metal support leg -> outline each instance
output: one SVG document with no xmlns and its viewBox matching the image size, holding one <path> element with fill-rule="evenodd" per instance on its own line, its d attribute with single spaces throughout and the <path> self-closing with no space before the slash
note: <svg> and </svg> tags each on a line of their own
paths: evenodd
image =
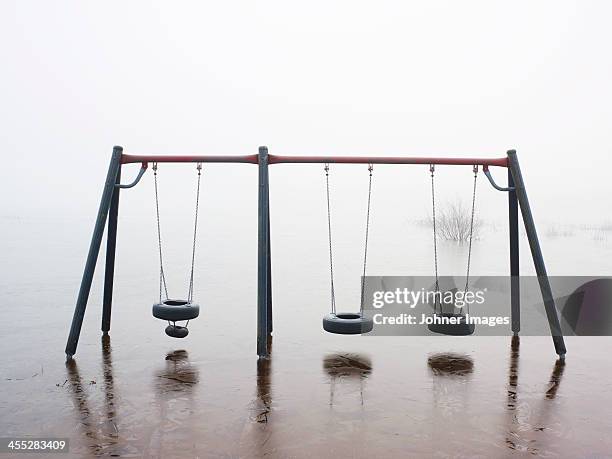
<svg viewBox="0 0 612 459">
<path fill-rule="evenodd" d="M 117 226 L 119 202 L 120 188 L 115 185 L 112 197 L 109 212 L 107 234 L 106 257 L 103 303 L 103 309 L 101 329 L 106 335 L 110 329 L 112 302 L 114 273 L 116 246 Z M 115 184 L 119 186 L 121 178 L 121 166 L 117 173 Z"/>
<path fill-rule="evenodd" d="M 529 204 L 515 149 L 507 152 L 508 160 L 508 166 L 515 184 L 515 189 L 517 198 L 521 211 L 539 283 L 551 332 L 552 337 L 556 352 L 562 359 L 565 357 L 566 349 L 557 311 L 545 266 L 533 218 Z"/>
<path fill-rule="evenodd" d="M 509 241 L 510 263 L 511 289 L 511 306 L 512 330 L 515 336 L 520 332 L 520 299 L 519 246 L 518 217 L 518 203 L 515 191 L 508 191 L 508 198 L 509 220 Z M 512 188 L 515 186 L 510 169 L 508 169 L 508 188 Z"/>
<path fill-rule="evenodd" d="M 271 245 L 270 218 L 269 205 L 268 208 L 268 230 L 267 265 L 268 269 L 267 280 L 267 323 L 268 329 L 267 331 L 269 336 L 272 334 L 273 330 L 272 297 L 272 286 L 271 263 Z M 269 202 L 269 186 L 268 188 L 268 204 Z"/>
<path fill-rule="evenodd" d="M 268 163 L 268 152 L 267 147 L 259 147 L 259 182 L 258 215 L 258 288 L 257 311 L 257 353 L 260 358 L 264 358 L 268 357 L 268 346 L 267 346 L 269 331 L 268 312 L 271 307 L 271 299 L 269 293 L 269 279 L 270 269 L 269 262 L 270 258 L 269 249 L 269 186 Z"/>
<path fill-rule="evenodd" d="M 118 172 L 121 164 L 122 147 L 114 147 L 97 216 L 87 258 L 79 291 L 69 335 L 67 342 L 65 352 L 69 360 L 76 352 L 78 342 L 85 311 L 91 287 L 94 272 L 108 214 L 112 199 Z"/>
</svg>

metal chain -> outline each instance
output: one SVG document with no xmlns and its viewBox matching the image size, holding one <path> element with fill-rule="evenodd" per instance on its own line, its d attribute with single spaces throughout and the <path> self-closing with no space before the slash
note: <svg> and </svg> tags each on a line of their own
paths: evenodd
<svg viewBox="0 0 612 459">
<path fill-rule="evenodd" d="M 478 170 L 478 165 L 474 165 L 473 168 L 474 178 L 473 189 L 472 202 L 471 215 L 469 237 L 468 256 L 467 263 L 466 278 L 466 282 L 465 286 L 464 293 L 468 291 L 470 269 L 471 259 L 472 245 L 473 235 L 474 221 L 475 211 L 476 189 Z M 469 314 L 469 302 L 467 310 Z"/>
<path fill-rule="evenodd" d="M 364 258 L 363 263 L 363 271 L 361 281 L 361 292 L 360 311 L 363 316 L 364 301 L 364 297 L 366 269 L 367 260 L 368 244 L 369 228 L 370 218 L 371 198 L 372 190 L 372 180 L 373 164 L 368 164 L 369 178 L 368 196 L 367 207 L 366 225 L 365 238 Z"/>
<path fill-rule="evenodd" d="M 335 299 L 334 277 L 333 266 L 332 236 L 331 223 L 331 216 L 330 197 L 329 174 L 329 164 L 326 163 L 324 168 L 326 177 L 326 185 L 327 207 L 328 224 L 329 246 L 330 274 L 331 296 L 331 310 L 332 314 L 336 314 Z"/>
<path fill-rule="evenodd" d="M 160 303 L 162 302 L 162 291 L 165 292 L 166 299 L 168 299 L 168 293 L 164 270 L 163 265 L 162 246 L 161 237 L 160 220 L 159 203 L 158 191 L 157 168 L 157 163 L 153 163 L 154 181 L 155 194 L 156 214 L 157 223 L 158 243 L 159 252 L 160 274 L 159 299 Z"/>
<path fill-rule="evenodd" d="M 198 175 L 197 182 L 196 201 L 195 210 L 194 229 L 192 251 L 191 268 L 189 285 L 188 294 L 188 303 L 191 303 L 193 299 L 193 288 L 194 272 L 195 260 L 196 244 L 197 236 L 198 218 L 199 202 L 200 190 L 202 163 L 197 163 L 197 171 Z"/>
<path fill-rule="evenodd" d="M 436 213 L 435 198 L 435 192 L 434 177 L 435 167 L 432 163 L 430 166 L 431 182 L 432 210 L 433 235 L 434 257 L 435 279 L 434 314 L 437 310 L 439 287 L 438 268 L 437 245 Z M 440 312 L 442 312 L 442 306 L 440 303 Z"/>
</svg>

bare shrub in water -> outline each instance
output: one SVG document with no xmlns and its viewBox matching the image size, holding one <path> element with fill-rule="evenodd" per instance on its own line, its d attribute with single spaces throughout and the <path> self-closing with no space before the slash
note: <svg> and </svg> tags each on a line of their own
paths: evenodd
<svg viewBox="0 0 612 459">
<path fill-rule="evenodd" d="M 436 229 L 440 238 L 451 241 L 461 242 L 465 242 L 469 240 L 471 216 L 471 205 L 469 208 L 457 201 L 446 205 L 436 212 Z M 473 238 L 477 239 L 483 223 L 475 217 L 473 227 Z"/>
</svg>

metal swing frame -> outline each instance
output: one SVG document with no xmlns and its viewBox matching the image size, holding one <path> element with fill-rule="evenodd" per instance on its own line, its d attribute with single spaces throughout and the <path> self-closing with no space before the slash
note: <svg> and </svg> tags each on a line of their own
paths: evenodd
<svg viewBox="0 0 612 459">
<path fill-rule="evenodd" d="M 520 330 L 519 239 L 518 210 L 520 209 L 536 272 L 556 353 L 563 359 L 567 353 L 556 308 L 516 151 L 509 150 L 504 158 L 415 157 L 299 156 L 270 155 L 267 147 L 259 147 L 259 154 L 245 155 L 209 156 L 205 155 L 179 156 L 132 155 L 123 153 L 123 148 L 117 145 L 113 150 L 88 252 L 65 351 L 67 358 L 71 358 L 75 355 L 105 227 L 108 222 L 101 331 L 106 335 L 110 331 L 119 201 L 120 190 L 136 186 L 147 169 L 149 163 L 242 163 L 258 165 L 259 176 L 258 193 L 258 261 L 257 328 L 257 353 L 260 358 L 268 358 L 273 328 L 272 311 L 269 177 L 269 165 L 278 164 L 318 163 L 369 164 L 401 164 L 481 166 L 494 189 L 508 193 L 509 253 L 511 284 L 511 327 L 516 336 Z M 126 185 L 121 184 L 121 169 L 124 164 L 141 163 L 141 169 L 133 182 Z M 508 187 L 497 186 L 489 171 L 490 167 L 507 168 Z"/>
</svg>

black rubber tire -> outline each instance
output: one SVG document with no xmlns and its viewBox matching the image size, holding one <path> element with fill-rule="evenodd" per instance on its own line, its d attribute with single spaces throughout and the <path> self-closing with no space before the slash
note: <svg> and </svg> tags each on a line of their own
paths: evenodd
<svg viewBox="0 0 612 459">
<path fill-rule="evenodd" d="M 152 310 L 153 316 L 159 319 L 173 322 L 178 321 L 191 320 L 197 318 L 199 315 L 199 305 L 195 303 L 189 303 L 185 300 L 175 300 L 169 299 L 164 301 L 161 303 L 157 303 L 153 305 Z"/>
<path fill-rule="evenodd" d="M 472 323 L 466 323 L 465 316 L 459 314 L 447 313 L 437 314 L 442 317 L 459 318 L 459 323 L 455 324 L 429 324 L 428 328 L 430 331 L 435 333 L 453 336 L 465 336 L 472 335 L 475 331 L 475 325 Z"/>
<path fill-rule="evenodd" d="M 323 317 L 323 326 L 324 330 L 330 333 L 349 335 L 352 334 L 361 334 L 370 332 L 373 328 L 373 319 L 362 317 L 361 313 L 330 313 Z"/>
<path fill-rule="evenodd" d="M 165 330 L 165 333 L 169 336 L 175 338 L 184 338 L 188 335 L 189 331 L 187 327 L 178 326 L 172 325 L 168 325 Z"/>
</svg>

